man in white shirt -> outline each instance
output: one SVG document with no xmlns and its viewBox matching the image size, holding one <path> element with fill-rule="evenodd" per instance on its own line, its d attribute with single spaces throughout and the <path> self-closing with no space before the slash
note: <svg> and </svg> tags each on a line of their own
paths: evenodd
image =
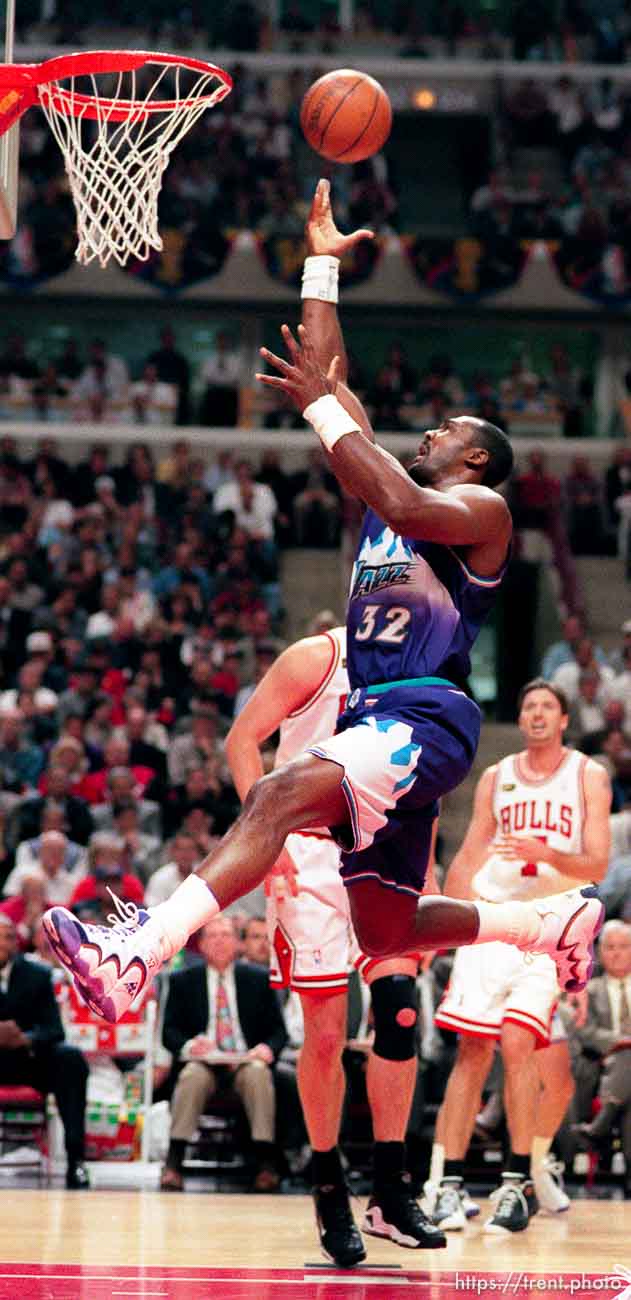
<svg viewBox="0 0 631 1300">
<path fill-rule="evenodd" d="M 552 684 L 560 689 L 571 704 L 578 699 L 581 674 L 588 670 L 599 674 L 598 702 L 604 703 L 613 693 L 614 674 L 611 668 L 606 665 L 597 663 L 593 643 L 589 638 L 583 637 L 575 648 L 573 661 L 562 664 L 553 674 L 551 678 Z"/>
<path fill-rule="evenodd" d="M 159 379 L 156 365 L 149 362 L 145 365 L 140 379 L 131 385 L 131 398 L 136 422 L 163 425 L 173 425 L 177 403 L 177 389 L 174 384 L 164 382 Z"/>
<path fill-rule="evenodd" d="M 126 408 L 128 404 L 129 375 L 126 363 L 119 357 L 108 352 L 103 341 L 96 338 L 90 346 L 90 361 L 81 374 L 75 386 L 73 397 L 78 404 L 87 407 L 93 417 L 97 419 L 112 418 Z"/>
<path fill-rule="evenodd" d="M 231 342 L 226 332 L 220 331 L 215 337 L 215 352 L 203 363 L 199 377 L 204 387 L 200 411 L 200 423 L 214 427 L 233 427 L 237 424 L 240 380 L 242 363 L 240 353 L 231 346 Z"/>
<path fill-rule="evenodd" d="M 68 903 L 76 886 L 85 874 L 83 850 L 81 846 L 71 845 L 66 835 L 57 830 L 47 830 L 34 840 L 24 841 L 18 846 L 15 865 L 4 884 L 3 892 L 6 897 L 19 893 L 24 879 L 33 876 L 46 882 L 46 896 L 63 904 Z M 81 857 L 77 862 L 76 849 L 81 851 Z M 74 869 L 69 869 L 69 860 L 74 863 Z M 75 854 L 69 854 L 70 847 L 75 850 Z"/>
<path fill-rule="evenodd" d="M 165 864 L 152 873 L 147 883 L 145 894 L 145 903 L 147 907 L 152 907 L 167 900 L 175 888 L 187 878 L 201 859 L 194 837 L 181 830 L 172 841 L 170 858 Z"/>
<path fill-rule="evenodd" d="M 619 1123 L 626 1166 L 625 1196 L 631 1197 L 631 926 L 619 920 L 610 920 L 603 927 L 598 952 L 605 974 L 591 979 L 587 987 L 588 1009 L 584 1025 L 573 1030 L 583 1051 L 601 1056 L 603 1066 L 598 1089 L 601 1106 L 594 1120 L 576 1126 L 579 1136 L 590 1146 L 597 1148 L 610 1134 L 614 1122 Z"/>
<path fill-rule="evenodd" d="M 274 522 L 278 507 L 273 491 L 265 484 L 256 482 L 253 477 L 252 466 L 248 461 L 241 459 L 235 466 L 235 477 L 218 488 L 213 499 L 213 510 L 216 515 L 230 510 L 234 515 L 236 525 L 246 531 L 251 541 L 272 541 L 274 536 Z"/>
</svg>

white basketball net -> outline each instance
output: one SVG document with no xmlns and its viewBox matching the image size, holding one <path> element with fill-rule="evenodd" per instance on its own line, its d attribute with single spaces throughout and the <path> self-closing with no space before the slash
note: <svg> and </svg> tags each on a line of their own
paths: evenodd
<svg viewBox="0 0 631 1300">
<path fill-rule="evenodd" d="M 77 261 L 85 266 L 95 259 L 104 267 L 112 256 L 123 267 L 130 257 L 147 260 L 152 250 L 160 251 L 163 246 L 158 229 L 158 201 L 163 175 L 174 149 L 203 113 L 229 93 L 216 71 L 201 72 L 178 65 L 160 65 L 153 59 L 138 70 L 105 75 L 90 74 L 38 86 L 39 101 L 65 158 L 65 166 L 77 215 Z M 94 96 L 95 116 L 91 117 L 77 104 L 78 81 L 81 93 Z M 122 101 L 134 101 L 134 106 L 124 121 L 114 120 L 113 113 Z M 168 108 L 151 107 L 156 100 L 173 102 Z M 110 83 L 104 91 L 103 80 Z"/>
</svg>

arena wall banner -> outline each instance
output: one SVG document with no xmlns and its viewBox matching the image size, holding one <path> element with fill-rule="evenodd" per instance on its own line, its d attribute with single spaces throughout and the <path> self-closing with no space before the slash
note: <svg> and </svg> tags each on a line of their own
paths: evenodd
<svg viewBox="0 0 631 1300">
<path fill-rule="evenodd" d="M 465 236 L 451 240 L 427 240 L 421 237 L 403 237 L 402 242 L 410 262 L 420 281 L 427 287 L 450 297 L 475 301 L 511 287 L 518 281 L 528 257 L 529 247 L 527 243 L 501 238 L 491 243 L 482 241 L 472 236 Z"/>
<path fill-rule="evenodd" d="M 631 308 L 631 255 L 624 245 L 587 245 L 583 242 L 507 241 L 491 247 L 472 237 L 447 240 L 424 240 L 418 236 L 380 235 L 373 242 L 360 244 L 342 264 L 343 299 L 351 306 L 393 306 L 417 309 L 472 303 L 483 311 L 485 307 L 527 311 L 537 309 L 593 313 L 605 306 L 627 313 Z M 163 298 L 166 294 L 190 302 L 295 304 L 305 250 L 301 236 L 261 236 L 249 231 L 210 232 L 200 225 L 183 238 L 177 229 L 163 229 L 164 250 L 145 263 L 133 262 L 124 270 L 113 263 L 104 271 L 97 266 L 79 267 L 73 256 L 74 244 L 33 243 L 27 229 L 20 229 L 11 244 L 0 245 L 0 296 L 21 293 L 82 299 L 106 297 Z"/>
<path fill-rule="evenodd" d="M 301 283 L 302 269 L 307 250 L 303 235 L 256 235 L 256 246 L 267 274 L 286 285 L 298 288 Z M 378 236 L 373 240 L 360 242 L 342 258 L 340 270 L 341 286 L 348 288 L 364 282 L 373 276 L 383 253 L 384 239 Z"/>
<path fill-rule="evenodd" d="M 600 239 L 591 240 L 575 238 L 568 238 L 555 246 L 553 253 L 554 263 L 561 280 L 569 289 L 587 297 L 595 302 L 612 307 L 623 307 L 631 301 L 631 243 L 618 243 Z"/>
</svg>

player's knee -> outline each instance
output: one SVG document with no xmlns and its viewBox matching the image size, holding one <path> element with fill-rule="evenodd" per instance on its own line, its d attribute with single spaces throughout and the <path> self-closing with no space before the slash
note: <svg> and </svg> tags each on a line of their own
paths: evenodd
<svg viewBox="0 0 631 1300">
<path fill-rule="evenodd" d="M 387 1060 L 404 1061 L 413 1058 L 416 1052 L 416 1036 L 418 1013 L 416 983 L 412 975 L 392 974 L 373 981 L 371 985 L 371 992 L 375 1032 L 373 1051 L 376 1055 Z"/>
<path fill-rule="evenodd" d="M 506 1021 L 502 1027 L 501 1044 L 502 1059 L 506 1073 L 516 1072 L 523 1069 L 527 1061 L 535 1051 L 537 1040 L 535 1034 L 529 1029 Z"/>
<path fill-rule="evenodd" d="M 312 801 L 312 793 L 305 782 L 301 780 L 293 764 L 287 764 L 267 774 L 255 782 L 245 799 L 243 809 L 245 815 L 268 831 L 272 829 L 285 836 L 302 825 L 302 818 L 310 809 Z"/>
<path fill-rule="evenodd" d="M 485 1038 L 467 1034 L 461 1034 L 458 1040 L 457 1063 L 460 1068 L 465 1068 L 473 1075 L 486 1077 L 495 1048 L 495 1039 Z"/>
<path fill-rule="evenodd" d="M 354 909 L 353 914 L 353 924 L 359 946 L 363 954 L 369 957 L 381 957 L 396 956 L 410 946 L 398 941 L 398 935 L 389 924 L 388 930 L 383 923 L 383 913 L 381 917 L 369 914 L 359 915 Z"/>
<path fill-rule="evenodd" d="M 318 1070 L 328 1073 L 332 1063 L 338 1062 L 341 1058 L 345 1043 L 345 1033 L 343 1028 L 337 1029 L 334 1025 L 310 1033 L 305 1029 L 305 1047 L 311 1063 L 315 1062 Z"/>
</svg>

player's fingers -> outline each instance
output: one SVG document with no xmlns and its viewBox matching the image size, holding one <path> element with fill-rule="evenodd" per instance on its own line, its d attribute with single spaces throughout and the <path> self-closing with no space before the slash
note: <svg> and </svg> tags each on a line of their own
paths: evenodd
<svg viewBox="0 0 631 1300">
<path fill-rule="evenodd" d="M 298 325 L 298 332 L 303 355 L 304 356 L 313 359 L 315 354 L 311 339 L 304 325 L 302 323 Z"/>
<path fill-rule="evenodd" d="M 282 373 L 285 374 L 292 369 L 291 364 L 286 360 L 274 354 L 265 347 L 260 347 L 260 354 L 268 363 L 272 365 Z"/>
<path fill-rule="evenodd" d="M 281 333 L 286 346 L 293 360 L 296 361 L 300 358 L 300 348 L 290 328 L 286 323 L 281 326 Z"/>
<path fill-rule="evenodd" d="M 256 380 L 270 387 L 279 389 L 282 391 L 289 392 L 289 386 L 286 380 L 279 377 L 260 373 L 255 374 Z"/>
<path fill-rule="evenodd" d="M 353 232 L 346 237 L 348 247 L 352 247 L 359 242 L 367 239 L 370 240 L 374 239 L 374 231 L 362 228 Z"/>
</svg>

